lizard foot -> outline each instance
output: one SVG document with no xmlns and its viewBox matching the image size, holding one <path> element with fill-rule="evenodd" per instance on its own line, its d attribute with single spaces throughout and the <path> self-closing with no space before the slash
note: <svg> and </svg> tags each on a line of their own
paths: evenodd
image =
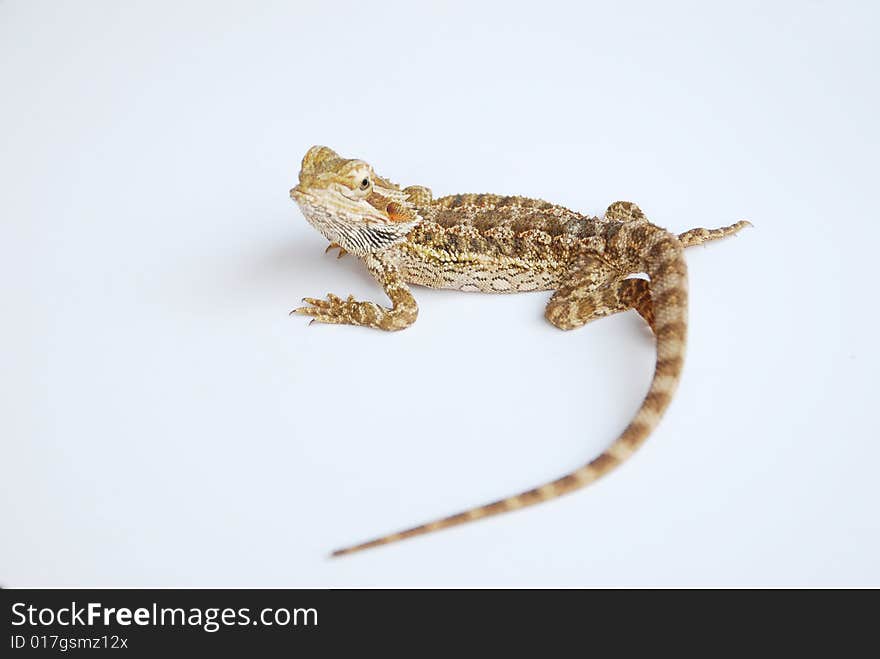
<svg viewBox="0 0 880 659">
<path fill-rule="evenodd" d="M 345 300 L 329 292 L 326 300 L 307 297 L 303 298 L 303 302 L 310 306 L 299 307 L 291 311 L 290 316 L 294 314 L 312 316 L 311 323 L 317 322 L 336 324 L 360 324 L 358 320 L 360 315 L 359 308 L 363 303 L 357 302 L 352 294 Z"/>
<path fill-rule="evenodd" d="M 325 254 L 331 251 L 332 249 L 337 248 L 339 249 L 339 253 L 338 253 L 336 258 L 340 259 L 348 253 L 342 246 L 335 242 L 331 242 L 325 250 Z"/>
</svg>

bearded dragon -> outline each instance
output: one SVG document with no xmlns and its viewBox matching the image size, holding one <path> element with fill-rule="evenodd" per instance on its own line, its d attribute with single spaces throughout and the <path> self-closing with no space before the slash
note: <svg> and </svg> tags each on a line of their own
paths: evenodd
<svg viewBox="0 0 880 659">
<path fill-rule="evenodd" d="M 343 254 L 349 253 L 362 260 L 391 301 L 391 307 L 330 294 L 325 299 L 303 298 L 306 305 L 290 312 L 311 317 L 313 322 L 363 326 L 388 331 L 404 330 L 417 320 L 418 306 L 407 284 L 493 293 L 555 290 L 544 312 L 547 320 L 561 330 L 570 330 L 613 313 L 634 309 L 648 323 L 656 339 L 656 364 L 649 390 L 633 420 L 603 453 L 572 472 L 534 489 L 447 517 L 335 551 L 332 556 L 340 556 L 547 501 L 591 484 L 629 458 L 658 424 L 678 384 L 684 361 L 687 328 L 688 280 L 683 248 L 735 234 L 750 223 L 744 220 L 719 229 L 696 228 L 676 235 L 649 222 L 637 204 L 623 201 L 613 202 L 599 219 L 538 199 L 490 194 L 458 194 L 435 199 L 428 188 L 421 186 L 402 187 L 377 174 L 364 160 L 343 158 L 328 147 L 314 146 L 303 157 L 298 184 L 289 192 L 310 224 Z"/>
</svg>

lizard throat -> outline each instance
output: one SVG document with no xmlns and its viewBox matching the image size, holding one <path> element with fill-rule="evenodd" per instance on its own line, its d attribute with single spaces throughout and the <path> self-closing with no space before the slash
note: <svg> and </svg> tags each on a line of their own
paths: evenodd
<svg viewBox="0 0 880 659">
<path fill-rule="evenodd" d="M 308 198 L 301 197 L 296 200 L 308 222 L 328 240 L 337 243 L 350 253 L 361 256 L 384 249 L 389 246 L 404 239 L 419 220 L 411 222 L 383 222 L 377 219 L 371 220 L 356 216 L 351 218 L 341 217 L 338 212 L 334 212 Z"/>
</svg>

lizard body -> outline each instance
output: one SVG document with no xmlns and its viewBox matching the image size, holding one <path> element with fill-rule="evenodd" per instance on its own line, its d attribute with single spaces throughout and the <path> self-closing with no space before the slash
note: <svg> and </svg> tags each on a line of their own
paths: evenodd
<svg viewBox="0 0 880 659">
<path fill-rule="evenodd" d="M 304 298 L 307 305 L 291 312 L 312 317 L 313 322 L 359 325 L 390 331 L 403 329 L 415 322 L 419 310 L 407 284 L 472 291 L 503 293 L 540 290 L 555 290 L 544 312 L 547 319 L 561 330 L 575 329 L 594 319 L 633 308 L 647 321 L 656 337 L 657 358 L 651 386 L 639 410 L 624 431 L 601 455 L 561 478 L 528 491 L 480 507 L 334 552 L 339 556 L 542 502 L 587 486 L 626 460 L 645 440 L 660 420 L 677 386 L 685 354 L 688 300 L 684 248 L 734 234 L 750 223 L 742 221 L 721 229 L 693 229 L 677 236 L 649 222 L 638 206 L 630 202 L 614 202 L 599 219 L 542 200 L 489 194 L 460 194 L 434 199 L 429 189 L 418 185 L 403 188 L 377 175 L 371 166 L 362 160 L 342 158 L 328 147 L 315 146 L 303 158 L 298 184 L 290 192 L 309 222 L 343 253 L 351 253 L 363 261 L 391 300 L 391 308 L 329 294 L 326 299 Z M 648 279 L 632 277 L 643 273 Z"/>
</svg>

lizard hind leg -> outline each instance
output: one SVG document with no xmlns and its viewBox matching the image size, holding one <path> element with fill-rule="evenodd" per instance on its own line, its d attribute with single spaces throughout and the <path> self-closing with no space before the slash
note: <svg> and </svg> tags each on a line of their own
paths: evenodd
<svg viewBox="0 0 880 659">
<path fill-rule="evenodd" d="M 639 206 L 632 202 L 624 201 L 616 201 L 607 208 L 604 215 L 605 221 L 615 221 L 626 222 L 643 221 L 647 219 L 644 213 Z"/>
<path fill-rule="evenodd" d="M 678 238 L 684 247 L 688 247 L 723 238 L 737 233 L 744 228 L 752 226 L 750 222 L 743 220 L 728 226 L 715 229 L 695 228 L 678 235 Z"/>
<path fill-rule="evenodd" d="M 614 281 L 597 289 L 591 290 L 563 288 L 556 292 L 545 309 L 545 317 L 557 328 L 565 330 L 576 329 L 593 320 L 629 309 L 635 309 L 653 330 L 654 326 L 654 310 L 649 288 L 649 281 L 633 278 Z"/>
<path fill-rule="evenodd" d="M 744 228 L 753 226 L 749 221 L 743 220 L 731 225 L 714 229 L 700 228 L 691 229 L 678 235 L 678 238 L 684 247 L 689 247 L 724 238 L 737 233 Z M 632 222 L 647 221 L 647 217 L 637 204 L 625 201 L 616 201 L 607 208 L 604 215 L 604 221 L 615 221 L 628 223 Z"/>
</svg>

